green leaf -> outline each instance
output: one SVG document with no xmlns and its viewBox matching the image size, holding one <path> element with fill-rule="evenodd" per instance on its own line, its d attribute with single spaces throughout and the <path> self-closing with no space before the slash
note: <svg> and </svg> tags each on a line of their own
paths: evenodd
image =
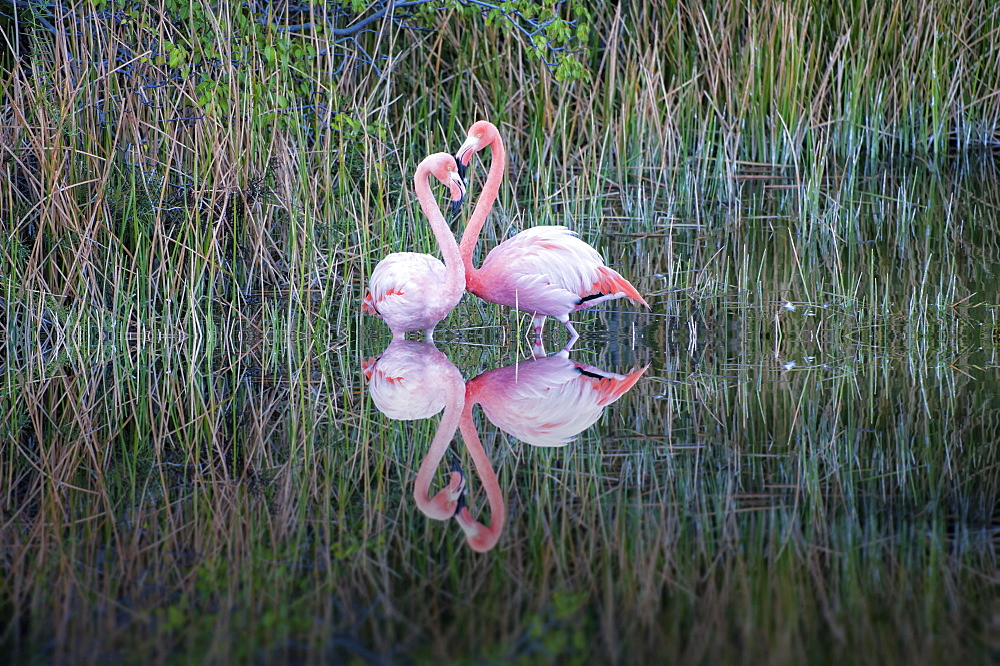
<svg viewBox="0 0 1000 666">
<path fill-rule="evenodd" d="M 188 59 L 188 54 L 186 50 L 180 47 L 175 47 L 169 53 L 168 65 L 173 68 L 179 67 L 186 63 Z"/>
</svg>

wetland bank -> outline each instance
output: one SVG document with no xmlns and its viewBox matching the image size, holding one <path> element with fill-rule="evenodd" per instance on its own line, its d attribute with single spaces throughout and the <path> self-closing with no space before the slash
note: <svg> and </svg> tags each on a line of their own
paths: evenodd
<svg viewBox="0 0 1000 666">
<path fill-rule="evenodd" d="M 51 3 L 31 11 L 0 2 L 4 40 L 0 119 L 0 366 L 0 653 L 12 662 L 327 662 L 876 663 L 993 663 L 1000 653 L 997 578 L 1000 400 L 1000 171 L 1000 10 L 970 3 L 721 2 L 557 3 L 558 23 L 522 6 L 488 24 L 478 4 L 443 2 L 341 33 L 381 9 L 312 4 L 310 14 L 265 15 L 263 2 L 234 7 L 168 2 L 144 13 L 122 3 Z M 564 358 L 562 326 L 546 327 L 546 356 L 533 359 L 528 317 L 466 296 L 417 355 L 448 379 L 451 394 L 420 412 L 395 410 L 374 393 L 364 365 L 398 354 L 382 321 L 359 315 L 365 282 L 378 260 L 394 251 L 434 252 L 434 241 L 412 195 L 413 168 L 428 153 L 456 150 L 470 122 L 487 116 L 503 130 L 511 163 L 480 247 L 540 223 L 573 227 L 645 296 L 652 313 L 616 302 L 573 316 L 582 338 Z M 584 366 L 590 384 L 631 381 L 603 404 L 587 403 L 589 424 L 564 446 L 532 446 L 525 422 L 474 398 L 499 377 Z M 486 553 L 470 549 L 458 520 L 433 520 L 426 501 L 452 482 L 454 465 L 465 473 L 469 516 L 496 530 Z M 490 162 L 486 154 L 472 161 L 468 194 L 475 200 Z M 537 28 L 551 41 L 535 53 L 523 36 Z"/>
</svg>

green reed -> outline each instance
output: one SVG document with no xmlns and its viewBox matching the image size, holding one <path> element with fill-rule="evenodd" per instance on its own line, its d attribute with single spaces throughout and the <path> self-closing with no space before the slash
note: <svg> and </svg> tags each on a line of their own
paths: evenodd
<svg viewBox="0 0 1000 666">
<path fill-rule="evenodd" d="M 693 5 L 665 2 L 594 8 L 589 81 L 557 81 L 514 37 L 464 18 L 442 17 L 434 33 L 362 35 L 362 46 L 394 59 L 386 77 L 364 67 L 337 72 L 343 52 L 317 37 L 318 57 L 294 65 L 327 112 L 277 112 L 296 86 L 261 59 L 242 70 L 230 39 L 207 45 L 151 12 L 156 30 L 219 59 L 215 97 L 156 58 L 133 65 L 170 86 L 142 90 L 113 63 L 137 39 L 128 22 L 58 39 L 2 77 L 0 225 L 0 337 L 3 341 L 0 440 L 0 645 L 14 658 L 60 661 L 585 661 L 782 662 L 824 660 L 919 663 L 961 658 L 984 664 L 995 651 L 992 524 L 998 490 L 995 399 L 984 391 L 996 346 L 996 263 L 996 178 L 961 151 L 997 140 L 998 13 L 973 3 L 740 3 L 721 1 Z M 579 315 L 608 337 L 586 337 L 573 357 L 616 370 L 652 363 L 647 377 L 568 450 L 526 448 L 476 417 L 508 504 L 508 523 L 498 548 L 485 557 L 469 552 L 454 524 L 429 521 L 410 502 L 413 478 L 437 421 L 398 424 L 382 418 L 367 400 L 358 362 L 384 349 L 385 327 L 356 313 L 361 290 L 374 263 L 391 251 L 435 251 L 411 194 L 413 165 L 431 151 L 455 149 L 470 122 L 482 115 L 501 125 L 512 159 L 483 247 L 534 223 L 571 225 L 652 299 L 654 318 L 611 310 Z M 515 361 L 527 322 L 469 297 L 442 325 L 438 340 L 467 376 Z M 485 514 L 485 500 L 474 478 L 469 502 Z M 486 156 L 473 167 L 473 194 L 483 178 Z M 643 346 L 622 342 L 633 324 Z M 550 348 L 564 334 L 550 325 Z M 970 322 L 985 325 L 970 343 Z"/>
</svg>

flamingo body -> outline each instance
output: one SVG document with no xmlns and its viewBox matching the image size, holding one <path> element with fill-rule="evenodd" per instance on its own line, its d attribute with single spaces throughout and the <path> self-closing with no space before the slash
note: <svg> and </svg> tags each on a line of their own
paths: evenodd
<svg viewBox="0 0 1000 666">
<path fill-rule="evenodd" d="M 556 354 L 489 371 L 468 382 L 466 404 L 479 403 L 486 417 L 500 429 L 531 445 L 549 447 L 566 445 L 578 434 L 596 422 L 606 407 L 627 392 L 645 372 L 647 366 L 624 375 L 610 372 L 570 360 L 565 349 Z"/>
<path fill-rule="evenodd" d="M 457 304 L 465 288 L 448 287 L 448 272 L 444 263 L 432 255 L 412 252 L 392 253 L 378 263 L 371 276 L 368 291 L 362 302 L 362 311 L 382 318 L 394 334 L 433 329 Z"/>
<path fill-rule="evenodd" d="M 362 302 L 362 312 L 377 315 L 387 323 L 394 338 L 403 338 L 407 332 L 424 330 L 428 341 L 432 340 L 434 327 L 457 305 L 465 291 L 465 272 L 456 241 L 430 191 L 429 178 L 433 176 L 450 188 L 454 206 L 464 198 L 465 187 L 454 158 L 446 153 L 436 153 L 426 158 L 418 165 L 414 180 L 414 187 L 422 209 L 428 219 L 444 258 L 444 262 L 429 254 L 407 252 L 390 254 L 376 266 L 370 278 L 369 289 Z"/>
<path fill-rule="evenodd" d="M 624 297 L 645 304 L 637 290 L 617 272 L 607 267 L 595 249 L 577 237 L 576 233 L 563 226 L 539 226 L 523 231 L 492 249 L 484 260 L 481 268 L 467 274 L 467 290 L 485 300 L 515 308 L 536 315 L 550 316 L 562 322 L 568 321 L 568 314 L 607 300 Z"/>
<path fill-rule="evenodd" d="M 414 483 L 414 499 L 419 509 L 431 519 L 448 520 L 457 514 L 466 484 L 465 477 L 455 465 L 450 471 L 448 484 L 431 497 L 430 488 L 439 464 L 447 452 L 464 410 L 465 386 L 461 373 L 432 343 L 395 339 L 380 356 L 362 361 L 362 369 L 369 383 L 369 393 L 376 407 L 390 419 L 411 420 L 428 418 L 439 412 L 444 411 L 427 453 L 423 459 Z"/>
</svg>

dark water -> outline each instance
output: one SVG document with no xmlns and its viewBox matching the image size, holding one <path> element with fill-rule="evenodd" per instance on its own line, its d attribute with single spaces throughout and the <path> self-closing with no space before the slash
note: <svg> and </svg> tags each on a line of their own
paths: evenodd
<svg viewBox="0 0 1000 666">
<path fill-rule="evenodd" d="M 544 349 L 531 349 L 526 318 L 466 300 L 440 328 L 435 343 L 390 343 L 380 321 L 360 318 L 343 349 L 307 348 L 301 364 L 217 363 L 212 352 L 155 346 L 80 370 L 7 373 L 3 396 L 7 427 L 0 462 L 1 645 L 13 661 L 231 662 L 772 663 L 846 660 L 852 663 L 992 663 L 1000 656 L 997 572 L 1000 415 L 1000 280 L 1000 183 L 987 161 L 961 161 L 942 173 L 915 166 L 823 186 L 811 196 L 747 180 L 737 201 L 703 201 L 696 225 L 679 210 L 647 211 L 644 218 L 579 228 L 654 305 L 650 314 L 618 302 L 573 317 L 583 335 L 571 351 L 560 351 L 566 332 L 550 321 Z"/>
</svg>

